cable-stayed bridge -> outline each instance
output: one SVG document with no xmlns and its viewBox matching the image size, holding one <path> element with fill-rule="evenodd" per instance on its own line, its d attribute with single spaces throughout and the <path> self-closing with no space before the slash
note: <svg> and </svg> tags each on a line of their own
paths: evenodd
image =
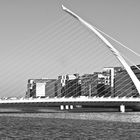
<svg viewBox="0 0 140 140">
<path fill-rule="evenodd" d="M 131 109 L 138 110 L 140 105 L 140 99 L 138 95 L 135 99 L 134 96 L 127 97 L 127 96 L 120 97 L 120 95 L 116 96 L 111 96 L 113 95 L 106 97 L 105 95 L 101 96 L 100 97 L 98 93 L 98 96 L 90 97 L 92 96 L 87 97 L 83 96 L 79 97 L 67 97 L 43 98 L 45 99 L 39 98 L 22 99 L 4 100 L 0 100 L 0 106 L 3 107 L 6 105 L 6 106 L 11 107 L 33 107 L 40 106 L 38 107 L 56 106 L 60 108 L 60 110 L 74 110 L 75 106 L 76 108 L 80 108 L 80 106 L 93 107 L 104 107 L 108 108 L 112 107 L 121 108 L 119 109 L 123 112 L 125 111 L 125 107 Z M 116 48 L 101 34 L 107 35 L 105 33 L 92 26 L 92 25 L 88 23 L 76 14 L 64 6 L 62 6 L 63 10 L 75 18 L 87 28 L 94 33 L 94 34 L 101 42 L 103 44 L 107 47 L 120 62 L 125 69 L 129 76 L 133 82 L 139 95 L 140 93 L 140 82 L 137 77 L 129 66 L 124 58 Z M 134 51 L 129 49 L 131 51 L 137 55 Z M 125 46 L 121 44 L 124 48 Z M 140 68 L 136 66 L 138 69 Z"/>
</svg>

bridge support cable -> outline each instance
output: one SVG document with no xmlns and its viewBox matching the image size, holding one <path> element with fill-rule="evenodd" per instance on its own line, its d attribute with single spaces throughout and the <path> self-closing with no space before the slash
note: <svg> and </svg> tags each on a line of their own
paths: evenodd
<svg viewBox="0 0 140 140">
<path fill-rule="evenodd" d="M 135 96 L 136 94 L 134 95 L 132 94 L 132 92 L 129 93 L 128 91 L 132 89 L 132 87 L 130 85 L 131 84 L 131 81 L 128 82 L 127 84 L 125 85 L 125 87 L 122 87 L 115 93 L 117 95 L 117 97 L 124 97 L 125 96 L 125 97 L 129 97 L 130 94 L 132 94 L 130 97 L 132 96 Z M 120 94 L 119 91 L 122 91 Z M 126 88 L 127 86 L 129 86 L 128 88 Z M 127 80 L 124 81 L 125 83 Z M 125 93 L 127 93 L 126 95 Z M 121 85 L 122 83 L 120 84 Z M 117 88 L 117 87 L 116 87 Z M 127 93 L 128 92 L 128 93 Z M 128 93 L 129 93 L 129 94 Z M 124 94 L 125 94 L 125 95 Z"/>
<path fill-rule="evenodd" d="M 109 35 L 102 31 L 96 27 L 92 25 L 93 27 L 94 28 L 104 35 L 106 36 L 112 40 L 117 43 L 131 52 L 136 55 L 140 57 L 140 54 L 129 48 L 120 42 Z"/>
<path fill-rule="evenodd" d="M 66 8 L 66 7 L 62 5 L 63 10 L 65 11 L 79 21 L 84 25 L 98 36 L 107 46 L 111 51 L 118 59 L 124 67 L 128 73 L 134 83 L 134 84 L 136 87 L 140 95 L 140 81 L 139 81 L 134 73 L 126 62 L 124 58 L 121 56 L 120 52 L 113 47 L 110 42 L 101 35 L 92 25 L 88 23 L 80 17 L 70 10 Z"/>
<path fill-rule="evenodd" d="M 67 91 L 74 86 L 75 86 L 76 82 L 75 84 L 70 86 L 70 87 L 66 89 L 66 93 L 65 96 L 68 97 L 69 97 L 69 94 L 71 93 L 67 92 Z M 125 76 L 124 74 L 121 78 L 121 79 L 120 79 L 115 82 L 119 82 L 120 83 L 117 84 L 116 89 L 117 87 L 118 86 L 120 85 L 124 82 L 126 81 L 121 82 L 118 81 L 122 79 L 125 77 Z M 98 94 L 98 96 L 105 92 L 105 90 L 108 90 L 109 88 L 108 86 L 108 89 L 105 89 Z M 108 93 L 105 93 L 107 94 L 103 94 L 104 98 Z M 53 96 L 53 93 L 49 95 L 49 96 Z M 74 95 L 72 96 L 75 96 L 77 94 L 79 95 L 79 93 L 77 93 Z M 61 89 L 56 90 L 59 92 Z M 96 80 L 92 81 L 94 82 L 98 81 Z M 102 86 L 98 89 L 100 89 L 104 86 Z M 112 93 L 116 95 L 118 94 L 116 93 Z M 77 89 L 79 87 L 76 87 L 76 91 Z M 128 79 L 127 77 L 126 82 Z M 130 83 L 131 82 L 127 83 L 130 84 Z M 51 91 L 51 89 L 48 90 Z M 130 86 L 129 89 L 131 88 Z M 85 94 L 87 95 L 86 92 Z M 75 90 L 74 88 L 73 90 Z M 121 96 L 120 94 L 119 96 Z M 54 83 L 55 83 L 55 82 L 54 81 Z M 93 84 L 93 83 L 92 82 L 92 84 Z M 80 92 L 80 91 L 79 90 L 79 92 Z M 87 91 L 87 93 L 88 93 L 88 92 Z M 59 95 L 58 94 L 58 96 L 59 96 Z M 60 96 L 61 96 L 61 95 L 60 94 Z M 96 96 L 96 95 L 95 94 L 95 96 Z"/>
<path fill-rule="evenodd" d="M 132 82 L 129 76 L 128 78 L 126 74 L 124 75 L 123 75 L 118 79 L 117 79 L 118 77 L 117 75 L 115 78 L 118 80 L 114 82 L 116 83 L 115 87 L 117 89 L 118 87 L 119 89 L 120 90 L 116 92 L 112 95 L 117 95 L 118 93 L 118 97 L 122 97 L 125 95 L 122 95 L 125 93 L 130 90 L 131 90 L 131 89 L 133 85 L 131 85 L 131 81 Z M 129 97 L 130 96 L 134 97 L 139 96 L 137 94 L 139 93 L 135 92 L 137 93 L 133 93 L 133 91 L 131 92 L 127 92 L 129 93 L 124 96 L 128 96 Z M 124 58 L 129 61 L 133 66 L 135 64 L 126 57 Z M 120 85 L 121 86 L 122 83 L 123 85 L 126 81 L 128 83 L 123 87 L 119 88 Z M 108 89 L 105 89 L 99 93 L 98 96 L 104 92 L 106 92 L 104 91 Z M 122 89 L 124 93 L 119 94 L 119 91 L 121 91 Z M 104 95 L 103 94 L 104 98 L 107 94 L 107 93 Z M 140 69 L 137 65 L 136 67 L 140 70 Z M 123 80 L 124 79 L 126 80 Z M 122 80 L 124 81 L 121 81 Z M 129 88 L 126 88 L 127 87 Z M 126 90 L 123 90 L 124 89 Z"/>
<path fill-rule="evenodd" d="M 108 86 L 108 89 L 105 89 L 99 93 L 98 96 L 100 96 L 102 94 L 102 98 L 104 95 L 104 98 L 105 96 L 106 98 L 108 93 L 103 94 L 101 93 L 103 93 L 110 88 Z M 117 80 L 116 83 L 118 82 L 118 83 L 116 87 L 117 89 L 117 86 L 121 85 L 122 84 L 124 84 L 122 83 L 126 81 L 120 82 L 119 80 L 123 79 L 125 76 L 124 74 L 122 77 L 121 75 L 121 79 Z M 69 89 L 69 88 L 73 88 L 71 87 L 75 86 L 76 82 L 73 86 L 72 84 L 68 89 L 66 89 L 66 93 L 68 93 L 64 95 L 67 97 L 71 97 L 68 95 L 71 93 L 67 92 Z M 54 93 L 48 95 L 51 97 L 52 97 Z M 98 80 L 94 80 L 92 84 L 97 81 Z M 113 95 L 117 95 L 117 94 L 118 93 L 113 93 Z M 58 93 L 61 89 L 57 89 Z M 87 95 L 89 95 L 87 91 L 85 94 Z M 75 95 L 72 96 L 74 96 L 77 94 L 79 95 L 79 92 L 75 94 Z M 130 84 L 131 80 L 128 84 L 127 82 L 127 85 Z M 100 89 L 104 86 L 102 86 L 98 89 Z M 126 79 L 125 80 L 127 81 L 129 77 Z M 56 83 L 54 82 L 52 83 L 50 84 L 52 84 Z M 129 90 L 131 88 L 129 85 Z M 76 91 L 77 89 L 79 87 L 76 87 Z M 59 98 L 61 95 L 58 95 Z M 51 91 L 51 89 L 48 90 Z M 118 96 L 122 96 L 120 95 L 118 95 Z M 93 95 L 96 96 L 97 96 L 97 95 Z M 96 86 L 96 85 L 95 84 L 95 86 Z M 92 86 L 92 88 L 93 88 L 93 87 Z M 75 90 L 75 89 L 74 88 L 74 90 Z M 86 93 L 87 93 L 88 94 L 86 94 Z M 127 95 L 128 95 L 128 94 L 127 93 Z"/>
<path fill-rule="evenodd" d="M 118 89 L 119 88 L 119 91 L 116 92 L 116 90 L 115 90 L 115 92 L 111 93 L 112 95 L 111 96 L 113 96 L 113 97 L 123 97 L 123 95 L 124 93 L 119 93 L 119 91 L 123 90 L 123 92 L 125 92 L 126 93 L 126 89 L 124 90 L 123 89 L 126 88 L 126 86 L 129 86 L 129 88 L 127 90 L 130 90 L 133 87 L 129 86 L 131 84 L 132 81 L 130 81 L 124 87 L 121 87 L 122 84 L 128 81 L 129 79 L 131 80 L 128 76 L 127 79 L 125 79 L 125 81 L 120 81 L 123 80 L 123 78 L 125 78 L 126 77 L 126 75 L 123 75 L 121 78 L 118 79 L 115 82 L 116 83 L 115 89 Z M 104 92 L 107 91 L 110 87 L 108 87 L 108 88 L 103 90 L 98 95 L 99 98 L 100 96 L 102 97 L 105 97 L 109 93 L 103 94 Z M 103 86 L 98 89 L 101 89 Z M 124 96 L 128 96 L 128 94 Z M 132 94 L 132 93 L 129 93 L 129 94 Z M 103 94 L 103 96 L 100 95 Z M 121 88 L 119 88 L 120 86 Z M 119 93 L 119 94 L 118 93 Z M 133 96 L 133 95 L 132 96 Z"/>
<path fill-rule="evenodd" d="M 127 77 L 127 79 L 125 79 L 125 81 L 120 82 L 121 79 L 122 81 L 123 77 L 124 79 L 126 75 L 122 75 L 124 76 L 120 76 L 122 77 L 120 78 L 115 82 L 118 83 L 116 87 L 116 88 L 120 88 L 118 87 L 122 85 L 122 84 L 130 79 L 131 80 L 130 77 Z M 102 93 L 103 95 L 103 96 L 100 97 L 109 97 L 107 95 L 108 93 L 103 94 L 104 92 L 108 90 L 110 88 L 108 87 L 109 88 L 105 89 L 98 94 L 94 96 L 98 96 L 99 97 Z M 67 92 L 69 89 L 69 88 L 73 88 L 71 87 L 75 86 L 75 84 L 71 86 L 70 86 L 67 90 L 66 88 L 66 93 L 65 96 L 68 97 L 72 97 L 68 95 L 71 95 L 69 94 L 71 93 Z M 128 85 L 130 85 L 132 81 L 130 81 L 129 81 L 126 86 L 128 86 L 130 87 L 127 89 L 123 90 L 126 94 L 126 91 L 130 90 L 132 87 L 130 86 Z M 115 93 L 113 93 L 114 96 L 123 97 L 123 94 L 125 93 L 118 94 L 119 92 L 118 91 Z M 90 93 L 90 91 L 86 91 L 85 94 L 85 95 L 89 95 Z M 121 87 L 119 90 L 123 89 L 124 88 L 126 87 Z M 80 94 L 77 92 L 76 91 L 75 95 L 72 96 L 75 96 L 76 94 Z M 102 88 L 103 87 L 105 86 L 101 86 L 98 90 Z M 126 95 L 128 96 L 133 93 L 129 93 L 129 94 Z M 73 89 L 73 90 L 77 90 L 78 87 L 75 88 L 77 89 Z M 98 81 L 96 80 L 92 81 L 94 82 Z M 84 88 L 83 89 L 83 90 L 87 88 L 86 87 Z"/>
<path fill-rule="evenodd" d="M 98 95 L 99 96 L 102 95 L 102 97 L 107 97 L 108 96 L 108 93 L 102 94 L 103 93 L 109 89 L 109 87 L 100 92 Z M 67 94 L 65 95 L 66 97 L 71 97 L 69 96 L 70 93 L 66 91 Z M 117 86 L 121 85 L 123 82 L 119 82 L 119 80 L 122 80 L 120 79 L 118 80 L 119 84 L 117 84 Z M 53 95 L 55 93 L 49 94 L 49 97 L 53 97 L 54 95 Z M 74 85 L 72 85 L 67 89 L 66 90 L 69 90 L 69 88 L 71 88 L 72 86 L 75 86 L 76 83 Z M 75 95 L 78 94 L 79 95 L 80 93 L 79 92 L 72 96 L 74 96 L 77 97 Z M 87 92 L 84 94 L 89 95 L 89 92 Z M 92 84 L 98 80 L 95 80 L 92 82 Z M 125 75 L 121 76 L 121 78 L 125 77 Z M 105 86 L 101 86 L 100 88 L 97 89 L 100 89 Z M 117 95 L 117 93 L 113 93 L 113 95 Z M 57 89 L 58 92 L 62 89 Z M 52 89 L 49 89 L 49 91 L 53 90 L 53 88 Z M 51 84 L 54 84 L 55 82 L 51 83 Z M 122 97 L 121 95 L 118 95 L 118 96 Z M 129 86 L 129 90 L 131 87 Z M 78 87 L 76 87 L 76 91 Z M 127 94 L 127 97 L 129 94 Z M 97 96 L 97 95 L 94 95 L 94 96 Z M 130 84 L 130 82 L 128 84 Z M 60 96 L 58 95 L 60 97 L 61 95 Z M 128 79 L 128 78 L 127 78 Z M 117 81 L 116 81 L 117 82 Z M 96 85 L 95 85 L 96 86 Z M 93 88 L 93 87 L 92 88 Z M 61 93 L 60 93 L 61 94 Z M 87 93 L 87 94 L 86 93 Z M 137 93 L 136 93 L 137 94 Z M 93 94 L 92 94 L 93 95 Z M 122 94 L 123 95 L 123 94 Z"/>
<path fill-rule="evenodd" d="M 109 35 L 97 28 L 98 27 L 92 26 L 101 33 L 109 38 L 120 45 L 121 46 L 125 48 L 137 56 L 140 57 L 140 54 L 129 48 L 120 42 Z M 135 64 L 129 60 L 127 59 L 130 63 L 140 70 L 140 68 Z M 124 58 L 124 55 L 123 56 Z M 126 57 L 125 56 L 125 58 L 126 58 Z"/>
<path fill-rule="evenodd" d="M 119 78 L 119 75 L 118 75 L 115 77 L 117 80 L 115 81 L 115 87 L 112 88 L 119 88 L 120 91 L 122 88 L 125 88 L 125 87 L 121 87 L 122 84 L 123 84 L 124 82 L 126 82 L 126 81 L 130 81 L 127 83 L 127 85 L 124 86 L 128 86 L 129 84 L 131 84 L 132 81 L 131 80 L 130 77 L 126 77 L 127 76 L 126 74 L 121 76 L 121 78 Z M 105 92 L 110 89 L 110 87 L 106 88 L 100 92 L 99 92 L 99 94 L 95 95 L 99 97 L 101 96 L 101 97 L 107 97 L 108 92 L 106 93 Z M 116 96 L 118 92 L 115 92 L 113 91 L 113 92 L 111 92 L 111 96 Z M 100 90 L 104 87 L 104 85 L 101 86 L 101 87 L 98 88 L 99 91 Z M 131 86 L 129 86 L 129 89 L 133 88 Z M 97 80 L 94 80 L 95 83 Z M 96 85 L 94 87 L 91 88 L 95 88 Z M 117 95 L 121 97 L 121 95 Z M 125 81 L 123 79 L 125 79 Z M 121 87 L 121 89 L 119 87 Z M 105 94 L 103 94 L 104 92 Z M 128 97 L 128 94 L 127 94 Z M 117 78 L 118 78 L 118 79 Z M 130 80 L 129 79 L 130 79 Z M 132 93 L 131 93 L 132 94 Z M 102 95 L 102 96 L 101 95 Z"/>
<path fill-rule="evenodd" d="M 140 70 L 140 68 L 135 64 L 133 63 L 135 62 L 133 62 L 125 56 L 123 55 L 124 58 L 130 63 L 134 66 L 139 70 Z"/>
</svg>

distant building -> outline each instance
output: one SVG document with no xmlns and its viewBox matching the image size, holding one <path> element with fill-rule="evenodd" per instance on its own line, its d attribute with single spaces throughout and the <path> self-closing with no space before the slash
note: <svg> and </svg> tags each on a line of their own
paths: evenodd
<svg viewBox="0 0 140 140">
<path fill-rule="evenodd" d="M 107 77 L 106 78 L 106 84 L 111 86 L 113 89 L 114 85 L 114 79 L 117 73 L 121 72 L 122 70 L 123 72 L 123 68 L 121 67 L 105 67 L 103 70 L 104 74 L 105 72 Z"/>
<path fill-rule="evenodd" d="M 82 96 L 100 96 L 98 97 L 103 96 L 109 96 L 110 94 L 110 86 L 106 80 L 108 77 L 104 71 L 104 73 L 98 72 L 93 73 L 95 74 L 85 74 L 81 76 L 81 90 Z"/>
<path fill-rule="evenodd" d="M 140 82 L 140 71 L 137 67 L 136 69 L 136 66 L 132 66 L 131 65 L 131 69 L 132 69 L 136 76 L 139 80 Z M 139 94 L 133 82 L 132 84 L 132 88 L 134 96 L 135 97 L 139 97 Z M 140 69 L 140 65 L 137 65 L 138 68 L 139 67 Z"/>
<path fill-rule="evenodd" d="M 74 74 L 70 75 L 66 74 L 68 75 L 61 76 L 60 75 L 58 79 L 60 79 L 62 88 L 61 89 L 61 97 L 65 96 L 66 97 L 76 97 L 81 95 L 81 85 L 79 77 L 79 74 Z"/>
<path fill-rule="evenodd" d="M 96 73 L 94 74 L 85 74 L 80 77 L 81 81 L 81 95 L 84 96 L 96 96 L 97 94 L 97 90 L 98 78 L 98 74 Z"/>
<path fill-rule="evenodd" d="M 140 80 L 140 70 L 134 66 L 131 66 L 131 68 L 139 80 Z M 136 66 L 140 68 L 140 65 L 138 65 Z"/>
<path fill-rule="evenodd" d="M 107 67 L 103 69 L 103 72 L 96 72 L 93 74 L 86 74 L 81 76 L 81 92 L 82 96 L 96 96 L 100 97 L 102 96 L 106 97 L 111 96 L 114 94 L 114 82 L 115 76 L 118 72 L 122 71 L 123 68 L 119 67 Z"/>
<path fill-rule="evenodd" d="M 118 96 L 119 97 L 123 97 L 124 96 L 128 97 L 133 95 L 133 92 L 132 87 L 133 83 L 130 77 L 126 71 L 127 70 L 124 70 L 122 71 L 115 76 L 114 89 L 114 97 Z"/>
<path fill-rule="evenodd" d="M 79 76 L 79 74 L 70 74 L 59 76 L 58 75 L 58 79 L 30 79 L 28 80 L 26 97 L 34 97 L 32 98 L 41 97 L 71 97 L 84 96 L 109 97 L 109 96 L 116 97 L 121 97 L 125 96 L 130 97 L 130 96 L 137 97 L 139 96 L 138 92 L 126 70 L 124 68 L 120 67 L 105 67 L 102 72 L 96 72 L 92 74 L 85 74 L 81 76 Z M 131 67 L 131 68 L 139 80 L 140 80 L 140 70 L 139 70 L 134 66 Z M 140 65 L 137 66 L 140 68 Z"/>
<path fill-rule="evenodd" d="M 97 73 L 98 75 L 97 92 L 97 96 L 99 97 L 103 97 L 101 96 L 107 97 L 111 95 L 111 78 L 110 73 L 109 73 L 105 71 L 99 73 Z"/>
<path fill-rule="evenodd" d="M 79 79 L 79 75 L 77 74 L 72 74 L 74 75 L 70 75 L 58 76 L 58 79 L 30 79 L 28 80 L 27 89 L 26 97 L 31 97 L 35 98 L 40 97 L 61 97 L 66 96 L 64 97 L 69 97 L 73 96 L 76 97 L 81 95 L 81 84 Z"/>
<path fill-rule="evenodd" d="M 26 97 L 54 97 L 56 93 L 55 93 L 56 91 L 54 90 L 56 90 L 55 86 L 56 82 L 56 79 L 29 79 L 28 81 L 27 88 L 27 92 Z"/>
<path fill-rule="evenodd" d="M 122 71 L 117 73 L 115 77 L 114 90 L 114 96 L 117 97 L 115 96 L 124 97 L 122 96 L 131 97 L 129 96 L 137 97 L 139 96 L 138 92 L 135 86 L 130 77 L 125 69 Z M 138 79 L 140 80 L 140 70 L 135 67 L 136 66 L 131 66 L 131 68 L 135 74 Z M 140 68 L 140 65 L 137 66 Z"/>
<path fill-rule="evenodd" d="M 103 70 L 104 75 L 106 76 L 105 79 L 105 84 L 108 90 L 109 88 L 110 91 L 110 96 L 114 96 L 115 90 L 115 79 L 116 75 L 124 70 L 124 68 L 122 67 L 105 67 Z M 108 84 L 108 88 L 107 86 Z"/>
</svg>

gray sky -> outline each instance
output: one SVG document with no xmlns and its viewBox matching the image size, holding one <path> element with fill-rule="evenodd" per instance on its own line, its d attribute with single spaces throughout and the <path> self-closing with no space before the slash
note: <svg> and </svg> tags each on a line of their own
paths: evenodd
<svg viewBox="0 0 140 140">
<path fill-rule="evenodd" d="M 105 66 L 114 66 L 118 64 L 108 49 L 99 45 L 101 42 L 96 41 L 93 34 L 78 22 L 63 11 L 62 12 L 61 5 L 62 3 L 87 21 L 110 35 L 124 44 L 128 47 L 140 53 L 139 41 L 140 42 L 139 36 L 140 32 L 139 24 L 140 26 L 140 19 L 139 15 L 140 11 L 140 0 L 90 0 L 67 0 L 63 1 L 57 0 L 0 0 L 0 50 L 0 66 L 1 70 L 0 75 L 0 96 L 22 96 L 25 94 L 27 81 L 30 78 L 40 78 L 44 77 L 49 78 L 57 78 L 59 74 L 73 73 L 77 72 L 81 74 L 86 73 L 92 73 L 101 69 Z M 137 64 L 140 64 L 139 58 L 133 55 L 117 46 L 124 54 Z"/>
</svg>

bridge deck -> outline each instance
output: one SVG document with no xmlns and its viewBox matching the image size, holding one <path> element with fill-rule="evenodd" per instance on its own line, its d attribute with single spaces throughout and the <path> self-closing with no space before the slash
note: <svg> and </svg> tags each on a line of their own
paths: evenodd
<svg viewBox="0 0 140 140">
<path fill-rule="evenodd" d="M 69 97 L 71 98 L 35 98 L 29 99 L 31 98 L 27 99 L 14 99 L 0 100 L 0 104 L 5 104 L 20 103 L 18 104 L 23 103 L 62 103 L 67 102 L 67 103 L 86 102 L 94 103 L 95 102 L 107 102 L 105 103 L 110 102 L 140 102 L 140 98 L 136 98 L 128 97 L 130 98 L 124 97 L 121 98 L 117 97 L 113 97 L 115 98 L 109 97 L 104 97 L 106 98 L 100 97 L 81 97 L 75 98 Z"/>
</svg>

